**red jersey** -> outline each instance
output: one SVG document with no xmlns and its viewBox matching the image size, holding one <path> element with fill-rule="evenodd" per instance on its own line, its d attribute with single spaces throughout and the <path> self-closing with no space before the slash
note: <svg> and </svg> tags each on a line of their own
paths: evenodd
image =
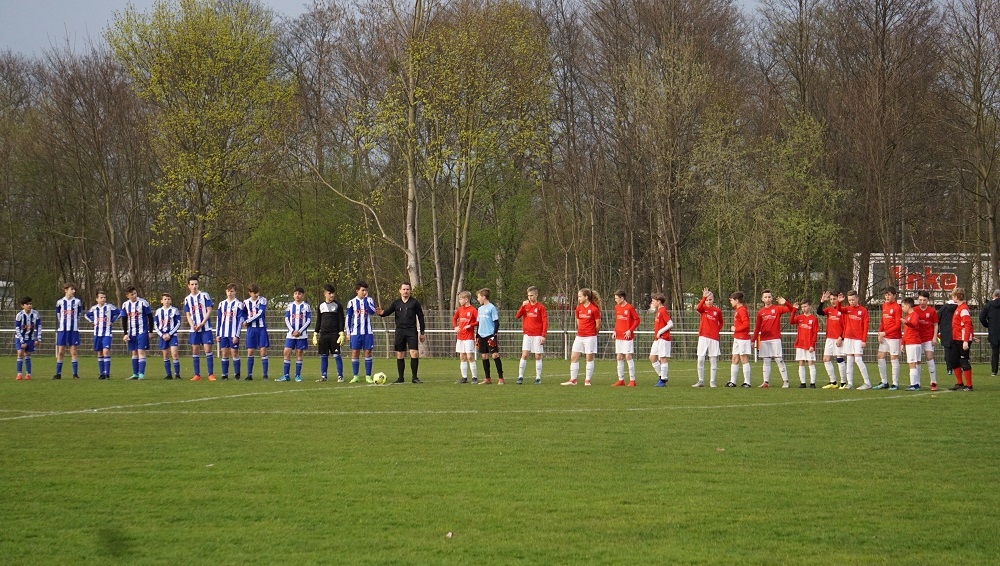
<svg viewBox="0 0 1000 566">
<path fill-rule="evenodd" d="M 531 336 L 546 336 L 548 324 L 546 307 L 541 303 L 537 302 L 534 304 L 521 305 L 514 318 L 522 319 L 522 330 L 524 335 Z"/>
<path fill-rule="evenodd" d="M 843 337 L 843 326 L 841 308 L 839 301 L 835 306 L 821 307 L 819 313 L 827 317 L 826 330 L 826 338 L 839 339 Z"/>
<path fill-rule="evenodd" d="M 918 345 L 923 343 L 921 332 L 921 314 L 918 309 L 914 309 L 904 320 L 904 326 L 902 334 L 902 345 Z M 927 309 L 933 311 L 933 309 Z"/>
<path fill-rule="evenodd" d="M 639 317 L 633 305 L 626 303 L 619 305 L 615 304 L 615 322 L 614 335 L 616 340 L 630 340 L 634 339 L 634 334 L 640 323 Z M 631 338 L 625 338 L 625 331 L 631 331 Z"/>
<path fill-rule="evenodd" d="M 849 339 L 859 340 L 863 343 L 866 341 L 868 332 L 870 318 L 868 311 L 865 307 L 860 305 L 853 307 L 848 305 L 841 307 L 841 312 L 843 316 L 843 337 Z"/>
<path fill-rule="evenodd" d="M 599 323 L 601 315 L 599 309 L 592 303 L 586 306 L 582 305 L 578 305 L 575 312 L 577 323 L 577 336 L 584 337 L 597 336 Z"/>
<path fill-rule="evenodd" d="M 750 321 L 747 309 L 745 305 L 740 305 L 735 311 L 733 327 L 734 327 L 734 339 L 743 340 L 748 340 L 751 338 L 750 333 Z"/>
<path fill-rule="evenodd" d="M 937 312 L 934 308 L 930 307 L 922 308 L 918 306 L 912 311 L 918 314 L 919 322 L 919 332 L 922 343 L 933 341 L 936 334 L 935 326 L 939 323 Z"/>
<path fill-rule="evenodd" d="M 890 339 L 900 339 L 902 336 L 901 332 L 902 318 L 901 305 L 894 301 L 882 304 L 882 317 L 879 328 L 879 332 L 885 333 L 885 338 Z"/>
<path fill-rule="evenodd" d="M 771 306 L 763 307 L 757 311 L 755 328 L 754 326 L 753 340 L 767 341 L 768 340 L 780 339 L 781 325 L 781 317 L 785 312 L 794 313 L 796 309 L 791 305 L 786 303 L 785 305 L 772 304 Z"/>
<path fill-rule="evenodd" d="M 475 327 L 478 325 L 478 311 L 476 307 L 469 305 L 467 306 L 460 306 L 455 312 L 453 316 L 452 323 L 453 328 L 458 327 L 457 336 L 457 340 L 474 340 Z"/>
<path fill-rule="evenodd" d="M 809 350 L 815 348 L 816 343 L 819 331 L 819 324 L 818 317 L 813 314 L 798 314 L 791 316 L 790 321 L 797 329 L 797 333 L 794 347 L 798 349 Z"/>
<path fill-rule="evenodd" d="M 723 314 L 720 308 L 715 306 L 705 306 L 706 298 L 703 297 L 696 307 L 697 312 L 701 313 L 698 335 L 718 341 L 720 336 L 720 330 L 723 324 Z"/>
<path fill-rule="evenodd" d="M 666 307 L 662 306 L 657 311 L 654 321 L 654 341 L 657 337 L 667 341 L 671 341 L 670 331 L 667 330 L 660 334 L 661 329 L 665 328 L 671 319 Z"/>
<path fill-rule="evenodd" d="M 971 342 L 973 334 L 973 328 L 971 316 L 968 306 L 964 301 L 957 306 L 952 319 L 952 340 L 958 342 Z"/>
</svg>

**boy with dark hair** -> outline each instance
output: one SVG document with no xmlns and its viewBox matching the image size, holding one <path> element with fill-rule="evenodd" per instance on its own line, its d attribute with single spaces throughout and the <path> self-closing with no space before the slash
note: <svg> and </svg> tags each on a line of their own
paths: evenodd
<svg viewBox="0 0 1000 566">
<path fill-rule="evenodd" d="M 615 324 L 614 333 L 618 381 L 611 386 L 620 387 L 626 386 L 624 379 L 625 364 L 628 365 L 629 382 L 628 387 L 636 387 L 636 377 L 634 355 L 635 332 L 640 323 L 640 319 L 634 307 L 627 301 L 626 290 L 620 289 L 614 293 L 615 308 Z"/>
<path fill-rule="evenodd" d="M 368 284 L 364 281 L 358 281 L 355 287 L 356 297 L 349 301 L 346 310 L 346 318 L 347 326 L 345 332 L 349 340 L 352 353 L 352 366 L 353 378 L 350 383 L 359 383 L 360 357 L 362 350 L 365 356 L 365 379 L 367 383 L 373 383 L 372 374 L 372 351 L 374 347 L 374 338 L 371 320 L 371 315 L 376 313 L 374 302 L 368 295 Z"/>
<path fill-rule="evenodd" d="M 320 366 L 321 377 L 318 381 L 324 382 L 328 380 L 329 357 L 332 353 L 335 359 L 338 382 L 343 382 L 343 363 L 340 349 L 345 339 L 344 326 L 345 319 L 343 306 L 335 298 L 335 287 L 331 284 L 325 284 L 324 289 L 324 301 L 319 305 L 316 328 L 313 334 L 320 358 Z"/>
<path fill-rule="evenodd" d="M 864 383 L 856 389 L 860 390 L 867 390 L 872 388 L 867 368 L 863 359 L 863 350 L 867 337 L 869 325 L 869 314 L 867 308 L 860 304 L 860 297 L 858 291 L 852 289 L 847 293 L 848 305 L 840 308 L 843 315 L 843 341 L 847 367 L 847 386 L 840 389 L 853 389 L 855 364 L 861 373 Z"/>
<path fill-rule="evenodd" d="M 797 310 L 801 308 L 800 312 L 793 314 L 790 319 L 791 324 L 795 326 L 797 330 L 796 340 L 794 344 L 796 351 L 796 359 L 799 363 L 800 388 L 806 388 L 806 365 L 808 365 L 810 377 L 809 387 L 816 388 L 816 370 L 815 366 L 816 356 L 815 346 L 818 337 L 819 325 L 817 316 L 811 313 L 811 301 L 807 298 L 802 298 L 799 303 L 792 306 Z"/>
<path fill-rule="evenodd" d="M 921 390 L 920 381 L 920 371 L 918 365 L 923 355 L 922 341 L 920 334 L 920 315 L 914 307 L 914 299 L 907 297 L 902 300 L 901 309 L 903 317 L 902 348 L 905 350 L 909 367 L 910 386 L 905 389 L 909 391 L 917 391 Z"/>
<path fill-rule="evenodd" d="M 184 300 L 184 311 L 190 328 L 189 337 L 189 343 L 192 347 L 193 369 L 194 374 L 191 381 L 201 381 L 199 347 L 205 355 L 208 372 L 208 381 L 215 381 L 214 370 L 214 358 L 212 349 L 214 341 L 210 324 L 213 303 L 211 297 L 205 292 L 199 290 L 199 281 L 197 276 L 188 276 L 187 286 L 190 294 Z"/>
<path fill-rule="evenodd" d="M 714 295 L 708 288 L 704 288 L 702 297 L 695 309 L 700 316 L 697 351 L 697 363 L 698 381 L 692 386 L 696 388 L 704 387 L 705 360 L 708 359 L 710 364 L 710 387 L 715 388 L 718 365 L 718 358 L 721 354 L 720 341 L 720 331 L 724 321 L 721 309 L 714 304 Z"/>
<path fill-rule="evenodd" d="M 919 331 L 924 358 L 928 369 L 932 391 L 937 391 L 936 372 L 936 366 L 934 358 L 934 340 L 938 333 L 939 321 L 938 313 L 934 308 L 929 306 L 930 298 L 930 293 L 925 290 L 918 291 L 917 305 L 914 311 L 918 314 L 919 324 Z"/>
<path fill-rule="evenodd" d="M 100 290 L 96 292 L 96 304 L 91 307 L 85 315 L 88 321 L 94 325 L 93 332 L 93 349 L 97 356 L 99 368 L 99 380 L 105 380 L 110 378 L 110 350 L 112 343 L 112 325 L 122 314 L 120 309 L 106 302 L 106 293 Z"/>
<path fill-rule="evenodd" d="M 669 379 L 668 361 L 671 356 L 671 339 L 670 330 L 674 324 L 665 305 L 667 299 L 663 293 L 656 292 L 651 295 L 651 303 L 650 308 L 654 313 L 654 332 L 649 359 L 658 378 L 654 386 L 659 387 L 666 387 Z"/>
<path fill-rule="evenodd" d="M 533 354 L 535 359 L 535 384 L 541 384 L 541 379 L 543 364 L 544 345 L 548 328 L 548 320 L 546 308 L 543 303 L 538 301 L 538 289 L 534 286 L 529 286 L 526 291 L 527 298 L 522 304 L 516 313 L 514 318 L 522 320 L 522 353 L 519 365 L 519 374 L 516 384 L 522 384 L 528 357 Z"/>
<path fill-rule="evenodd" d="M 417 376 L 419 364 L 419 347 L 418 342 L 426 341 L 425 332 L 426 328 L 423 311 L 420 302 L 415 298 L 411 296 L 411 285 L 407 282 L 402 282 L 399 289 L 400 297 L 394 300 L 386 311 L 378 307 L 376 312 L 381 318 L 395 313 L 395 325 L 394 348 L 396 353 L 398 378 L 394 383 L 404 383 L 405 355 L 408 349 L 410 356 L 411 382 L 415 384 L 422 383 Z"/>
<path fill-rule="evenodd" d="M 247 351 L 247 366 L 248 372 L 246 380 L 253 380 L 254 358 L 254 353 L 259 349 L 261 356 L 262 371 L 264 380 L 268 380 L 268 363 L 267 350 L 270 345 L 266 320 L 267 299 L 260 295 L 260 287 L 254 283 L 247 287 L 249 297 L 244 302 L 244 306 L 247 317 L 242 324 L 248 329 L 245 342 Z"/>
<path fill-rule="evenodd" d="M 844 300 L 843 294 L 829 290 L 823 292 L 817 314 L 827 317 L 826 334 L 823 359 L 824 365 L 830 381 L 823 389 L 838 389 L 846 386 L 846 362 L 843 345 L 843 326 L 841 306 Z M 837 373 L 839 373 L 840 384 L 838 387 Z M 829 306 L 822 306 L 828 301 Z M 834 360 L 836 364 L 836 373 L 834 367 Z"/>
<path fill-rule="evenodd" d="M 461 379 L 456 382 L 460 384 L 468 383 L 468 374 L 471 370 L 473 384 L 477 383 L 475 332 L 475 328 L 478 324 L 478 310 L 470 304 L 471 300 L 471 293 L 463 290 L 457 297 L 459 306 L 453 315 L 452 324 L 456 333 L 456 351 L 460 358 L 460 371 Z"/>
<path fill-rule="evenodd" d="M 731 329 L 733 333 L 733 340 L 730 381 L 725 386 L 731 388 L 736 387 L 740 366 L 742 365 L 744 380 L 742 387 L 751 388 L 751 368 L 749 359 L 752 349 L 752 342 L 750 332 L 750 321 L 748 311 L 744 303 L 744 293 L 737 291 L 731 294 L 729 298 L 731 306 L 734 310 L 734 320 Z"/>
<path fill-rule="evenodd" d="M 37 344 L 41 343 L 41 328 L 42 324 L 40 314 L 32 308 L 32 297 L 26 296 L 21 299 L 22 310 L 15 315 L 15 348 L 17 352 L 17 360 L 16 365 L 17 371 L 16 380 L 30 380 L 32 371 L 31 356 Z"/>
<path fill-rule="evenodd" d="M 232 358 L 236 381 L 241 379 L 241 371 L 239 355 L 239 337 L 243 322 L 246 317 L 245 307 L 242 301 L 236 298 L 237 286 L 230 283 L 226 288 L 227 298 L 219 302 L 217 316 L 216 340 L 220 348 L 222 368 L 222 380 L 228 380 L 230 357 Z"/>
<path fill-rule="evenodd" d="M 757 312 L 753 336 L 753 342 L 757 344 L 758 351 L 763 361 L 763 382 L 759 387 L 768 389 L 772 360 L 776 363 L 778 370 L 783 382 L 783 387 L 788 388 L 788 374 L 782 355 L 781 330 L 781 318 L 785 312 L 793 314 L 796 310 L 781 297 L 777 298 L 777 305 L 773 304 L 774 298 L 772 292 L 768 289 L 763 289 L 761 297 L 763 305 Z"/>
<path fill-rule="evenodd" d="M 881 389 L 898 390 L 902 331 L 901 307 L 897 301 L 898 292 L 895 287 L 890 286 L 885 289 L 884 296 L 885 301 L 882 306 L 882 316 L 877 336 L 878 340 L 877 363 L 880 376 L 880 383 L 873 388 L 877 390 Z M 885 359 L 888 354 L 890 358 L 892 375 L 892 385 L 888 385 L 886 363 Z"/>
<path fill-rule="evenodd" d="M 181 323 L 180 311 L 172 305 L 172 296 L 168 293 L 162 293 L 160 301 L 161 305 L 154 314 L 155 330 L 159 337 L 158 344 L 162 354 L 165 372 L 164 380 L 181 379 L 179 356 L 179 345 L 178 334 Z M 171 373 L 171 360 L 172 358 L 174 371 Z"/>
<path fill-rule="evenodd" d="M 144 299 L 139 297 L 135 286 L 126 287 L 126 299 L 122 306 L 122 313 L 124 337 L 124 341 L 132 355 L 132 365 L 133 373 L 129 378 L 133 380 L 143 380 L 146 367 L 146 352 L 149 348 L 149 335 L 153 327 L 152 313 L 148 302 Z"/>
<path fill-rule="evenodd" d="M 56 370 L 52 380 L 60 380 L 66 347 L 70 350 L 73 375 L 73 379 L 79 379 L 78 372 L 78 358 L 77 347 L 80 343 L 79 334 L 79 317 L 82 306 L 81 300 L 75 297 L 76 287 L 74 283 L 68 282 L 63 285 L 64 297 L 56 302 L 57 329 L 56 344 Z"/>
<path fill-rule="evenodd" d="M 283 376 L 276 381 L 290 382 L 289 372 L 291 366 L 290 357 L 292 350 L 296 352 L 295 382 L 302 382 L 301 373 L 304 352 L 308 346 L 307 331 L 312 319 L 310 305 L 304 301 L 304 288 L 298 287 L 293 290 L 293 302 L 288 304 L 285 313 L 285 323 L 288 331 L 283 352 L 284 366 Z"/>
</svg>

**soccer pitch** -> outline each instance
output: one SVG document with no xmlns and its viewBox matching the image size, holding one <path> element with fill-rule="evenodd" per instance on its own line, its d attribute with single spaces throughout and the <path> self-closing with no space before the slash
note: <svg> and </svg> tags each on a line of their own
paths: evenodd
<svg viewBox="0 0 1000 566">
<path fill-rule="evenodd" d="M 374 386 L 315 382 L 319 360 L 307 359 L 303 383 L 162 381 L 160 360 L 151 358 L 146 382 L 125 381 L 128 360 L 115 358 L 116 379 L 99 383 L 92 358 L 81 359 L 83 380 L 51 381 L 52 359 L 36 359 L 32 382 L 13 381 L 13 358 L 0 358 L 0 445 L 3 453 L 0 546 L 0 563 L 157 563 L 523 564 L 634 563 L 667 564 L 996 564 L 1000 553 L 1000 453 L 997 440 L 999 382 L 981 365 L 976 366 L 975 392 L 928 392 L 914 392 L 759 389 L 760 365 L 754 364 L 754 389 L 694 389 L 694 362 L 671 362 L 669 388 L 654 388 L 652 369 L 641 359 L 639 388 L 613 388 L 615 362 L 598 360 L 594 387 L 559 387 L 568 374 L 567 362 L 546 359 L 543 385 L 515 385 L 516 359 L 505 359 L 507 386 L 454 385 L 459 364 L 454 360 L 421 360 L 421 384 Z M 395 377 L 395 362 L 378 358 L 374 368 Z M 728 379 L 728 361 L 720 364 L 720 385 Z M 280 373 L 280 360 L 272 359 L 272 379 Z M 789 364 L 794 388 L 798 369 Z M 819 386 L 828 381 L 819 367 Z"/>
</svg>

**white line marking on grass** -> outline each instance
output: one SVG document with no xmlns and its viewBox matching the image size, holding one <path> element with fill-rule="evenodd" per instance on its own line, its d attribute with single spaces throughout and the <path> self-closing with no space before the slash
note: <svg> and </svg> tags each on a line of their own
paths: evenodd
<svg viewBox="0 0 1000 566">
<path fill-rule="evenodd" d="M 233 399 L 237 398 L 287 393 L 324 391 L 329 390 L 324 388 L 306 389 L 289 389 L 280 390 L 242 393 L 230 395 L 220 395 L 190 399 L 151 402 L 131 405 L 120 405 L 96 408 L 61 411 L 6 410 L 2 412 L 12 412 L 27 413 L 18 416 L 8 417 L 0 417 L 0 421 L 7 421 L 41 417 L 96 413 L 117 412 L 123 414 L 128 414 L 127 409 L 202 402 L 208 401 Z M 364 385 L 339 387 L 334 390 L 356 389 L 360 387 L 370 387 L 366 384 Z M 132 411 L 135 413 L 151 411 Z"/>
<path fill-rule="evenodd" d="M 597 408 L 537 409 L 482 410 L 478 409 L 429 410 L 341 411 L 270 411 L 266 410 L 250 411 L 223 410 L 217 411 L 151 411 L 127 410 L 139 407 L 175 404 L 247 396 L 252 394 L 225 396 L 179 401 L 169 401 L 137 405 L 41 414 L 7 418 L 3 420 L 72 414 L 83 414 L 100 412 L 104 414 L 161 414 L 184 415 L 322 415 L 339 416 L 434 415 L 523 414 L 559 414 L 613 412 L 639 412 L 689 410 L 707 410 L 811 405 L 845 403 L 894 399 L 908 399 L 946 392 L 940 391 L 902 395 L 857 397 L 857 398 L 739 404 L 674 406 Z M 296 391 L 322 391 L 320 388 L 315 390 L 290 390 L 270 393 L 276 393 Z"/>
</svg>

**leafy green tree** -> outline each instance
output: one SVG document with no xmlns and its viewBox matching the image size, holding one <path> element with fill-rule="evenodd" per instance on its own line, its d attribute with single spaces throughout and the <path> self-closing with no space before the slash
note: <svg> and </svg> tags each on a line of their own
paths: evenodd
<svg viewBox="0 0 1000 566">
<path fill-rule="evenodd" d="M 160 174 L 150 196 L 159 210 L 154 223 L 154 230 L 162 240 L 179 240 L 185 252 L 183 269 L 192 272 L 201 272 L 204 246 L 242 220 L 250 181 L 263 174 L 279 151 L 284 123 L 289 117 L 293 90 L 289 83 L 279 78 L 274 52 L 275 33 L 271 13 L 253 0 L 158 0 L 150 14 L 139 13 L 133 5 L 117 15 L 105 36 L 117 58 L 131 76 L 138 96 L 149 105 L 152 143 L 158 155 Z"/>
</svg>

